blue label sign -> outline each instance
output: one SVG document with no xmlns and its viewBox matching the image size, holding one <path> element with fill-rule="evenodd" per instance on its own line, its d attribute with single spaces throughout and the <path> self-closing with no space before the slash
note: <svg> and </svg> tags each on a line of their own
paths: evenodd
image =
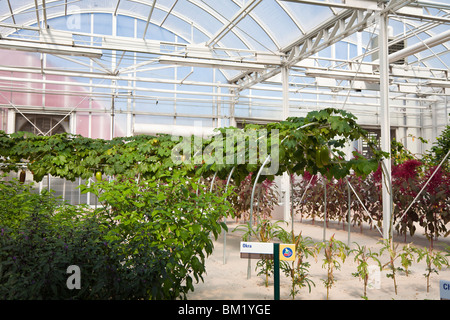
<svg viewBox="0 0 450 320">
<path fill-rule="evenodd" d="M 442 280 L 440 280 L 440 299 L 443 300 L 450 300 L 450 281 Z"/>
</svg>

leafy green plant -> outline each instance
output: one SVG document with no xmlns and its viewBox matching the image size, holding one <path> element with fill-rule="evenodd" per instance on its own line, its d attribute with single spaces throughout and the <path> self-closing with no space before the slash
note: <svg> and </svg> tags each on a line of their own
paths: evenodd
<svg viewBox="0 0 450 320">
<path fill-rule="evenodd" d="M 410 244 L 406 244 L 408 245 L 403 246 L 402 253 L 401 251 L 399 255 L 401 260 L 401 264 L 405 273 L 407 277 L 410 273 L 409 268 L 412 264 L 414 260 L 414 256 L 415 248 Z"/>
<path fill-rule="evenodd" d="M 106 236 L 108 227 L 103 219 L 84 206 L 73 206 L 63 203 L 47 192 L 39 194 L 21 190 L 21 198 L 24 203 L 35 205 L 15 206 L 27 212 L 14 224 L 3 224 L 4 220 L 0 220 L 0 299 L 120 299 L 167 298 L 160 289 L 161 283 L 171 276 L 165 270 L 166 264 L 177 263 L 167 252 L 152 246 L 147 246 L 143 238 L 132 238 L 128 242 L 108 240 Z M 66 287 L 67 269 L 69 265 L 78 265 L 81 270 L 82 285 L 80 290 L 70 290 Z M 13 209 L 5 214 L 10 214 L 17 209 Z M 7 184 L 0 181 L 0 185 Z"/>
<path fill-rule="evenodd" d="M 386 250 L 389 259 L 386 263 L 382 265 L 382 269 L 386 268 L 392 272 L 385 275 L 388 277 L 393 279 L 394 288 L 396 296 L 398 294 L 397 287 L 397 281 L 396 276 L 398 271 L 405 271 L 405 269 L 396 266 L 396 260 L 401 257 L 401 253 L 398 249 L 399 244 L 394 245 L 392 238 L 388 238 L 390 239 L 385 239 L 378 242 L 383 245 L 380 250 L 380 257 Z M 406 263 L 407 267 L 409 265 Z"/>
<path fill-rule="evenodd" d="M 293 300 L 299 292 L 299 290 L 307 286 L 310 293 L 311 289 L 315 284 L 311 278 L 309 273 L 310 263 L 306 260 L 311 256 L 316 259 L 317 248 L 311 237 L 304 237 L 300 234 L 296 236 L 291 232 L 284 231 L 280 236 L 280 240 L 284 243 L 291 243 L 295 244 L 296 256 L 296 260 L 291 262 L 285 261 L 281 261 L 280 266 L 286 276 L 291 278 L 291 287 L 290 294 Z"/>
<path fill-rule="evenodd" d="M 427 291 L 428 293 L 431 286 L 430 283 L 431 274 L 434 273 L 439 274 L 439 271 L 444 267 L 449 267 L 449 262 L 446 256 L 443 252 L 435 250 L 432 248 L 424 248 L 422 249 L 416 247 L 412 249 L 418 255 L 417 262 L 421 262 L 420 261 L 425 259 L 426 267 L 424 275 L 427 281 Z"/>
<path fill-rule="evenodd" d="M 357 264 L 357 272 L 353 273 L 352 275 L 359 278 L 363 281 L 364 289 L 363 298 L 367 298 L 367 288 L 369 277 L 369 259 L 377 263 L 381 270 L 381 264 L 378 258 L 378 253 L 372 251 L 365 246 L 361 246 L 356 243 L 357 247 L 356 249 L 350 250 L 350 252 L 355 254 L 354 260 Z"/>
<path fill-rule="evenodd" d="M 346 258 L 348 255 L 349 248 L 342 242 L 335 239 L 333 234 L 329 241 L 322 242 L 318 245 L 321 251 L 323 249 L 324 256 L 323 263 L 322 267 L 327 269 L 327 278 L 322 280 L 327 290 L 327 301 L 329 298 L 329 292 L 332 287 L 336 281 L 334 275 L 334 270 L 340 270 L 341 265 L 339 261 L 340 260 L 344 263 Z"/>
<path fill-rule="evenodd" d="M 188 178 L 174 174 L 172 181 L 164 183 L 146 180 L 142 181 L 120 177 L 111 181 L 102 180 L 83 187 L 83 192 L 91 192 L 98 196 L 101 206 L 94 210 L 88 207 L 65 204 L 48 192 L 37 195 L 16 182 L 0 182 L 3 189 L 12 191 L 4 195 L 14 194 L 14 188 L 21 200 L 20 204 L 1 212 L 6 218 L 19 211 L 18 219 L 0 220 L 0 298 L 9 299 L 169 299 L 186 298 L 186 294 L 194 289 L 193 283 L 203 279 L 205 258 L 212 253 L 213 245 L 211 234 L 216 238 L 226 225 L 219 221 L 224 214 L 232 214 L 231 207 L 224 199 L 232 191 L 211 193 L 207 192 L 196 194 L 196 184 Z M 70 265 L 79 265 L 82 275 L 82 289 L 73 291 L 66 288 L 66 268 Z"/>
</svg>

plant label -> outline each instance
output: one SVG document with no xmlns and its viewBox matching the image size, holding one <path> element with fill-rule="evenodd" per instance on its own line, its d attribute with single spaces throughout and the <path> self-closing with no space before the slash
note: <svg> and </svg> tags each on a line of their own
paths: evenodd
<svg viewBox="0 0 450 320">
<path fill-rule="evenodd" d="M 281 261 L 295 261 L 296 254 L 295 253 L 295 244 L 280 244 L 279 255 L 280 262 Z"/>
<path fill-rule="evenodd" d="M 257 242 L 241 242 L 240 245 L 240 258 L 262 259 L 273 259 L 273 243 Z"/>
<path fill-rule="evenodd" d="M 440 299 L 443 300 L 450 300 L 450 281 L 442 280 L 440 280 Z"/>
<path fill-rule="evenodd" d="M 381 274 L 379 266 L 375 265 L 369 265 L 368 268 L 368 273 L 367 288 L 372 289 L 380 289 L 381 285 Z"/>
</svg>

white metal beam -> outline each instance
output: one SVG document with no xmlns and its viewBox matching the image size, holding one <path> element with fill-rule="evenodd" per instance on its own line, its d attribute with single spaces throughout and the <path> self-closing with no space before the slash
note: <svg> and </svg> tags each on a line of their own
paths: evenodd
<svg viewBox="0 0 450 320">
<path fill-rule="evenodd" d="M 208 46 L 212 46 L 216 44 L 221 39 L 237 24 L 251 11 L 263 0 L 251 0 L 243 7 L 220 29 L 206 42 L 207 47 Z"/>
<path fill-rule="evenodd" d="M 380 105 L 381 139 L 381 150 L 389 154 L 387 158 L 382 160 L 382 186 L 383 234 L 383 238 L 386 240 L 390 238 L 393 231 L 391 227 L 392 209 L 392 199 L 393 199 L 391 183 L 391 161 L 390 157 L 391 151 L 390 124 L 389 91 L 389 69 L 388 46 L 388 13 L 384 13 L 380 15 L 379 23 L 380 33 L 379 37 L 380 77 Z"/>
<path fill-rule="evenodd" d="M 285 63 L 289 66 L 293 66 L 296 63 L 343 39 L 353 33 L 364 29 L 373 22 L 375 14 L 374 11 L 365 9 L 347 9 L 340 12 L 335 16 L 325 21 L 303 36 L 282 49 L 282 50 L 288 57 Z M 267 69 L 262 73 L 249 75 L 248 73 L 243 73 L 232 80 L 240 85 L 240 90 L 244 90 L 258 83 L 266 80 L 276 75 L 281 73 L 281 67 L 275 67 L 277 68 Z M 387 7 L 379 11 L 379 14 L 387 13 L 398 10 L 415 0 L 392 0 Z"/>
</svg>

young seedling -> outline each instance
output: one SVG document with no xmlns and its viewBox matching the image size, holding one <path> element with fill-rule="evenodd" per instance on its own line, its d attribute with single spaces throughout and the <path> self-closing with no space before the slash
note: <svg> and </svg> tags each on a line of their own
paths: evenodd
<svg viewBox="0 0 450 320">
<path fill-rule="evenodd" d="M 336 281 L 334 277 L 333 270 L 340 270 L 340 266 L 339 259 L 344 263 L 347 256 L 349 248 L 342 242 L 335 239 L 333 235 L 328 242 L 323 242 L 319 244 L 319 248 L 324 250 L 324 254 L 325 258 L 322 267 L 327 269 L 327 279 L 322 279 L 327 290 L 327 301 L 329 298 L 329 292 L 332 287 Z"/>
<path fill-rule="evenodd" d="M 414 247 L 413 247 L 409 244 L 408 244 L 403 247 L 403 251 L 400 253 L 401 263 L 401 264 L 406 275 L 407 277 L 410 273 L 409 268 L 414 260 L 414 254 L 413 256 L 414 251 Z"/>
<path fill-rule="evenodd" d="M 280 268 L 281 267 L 287 277 L 291 277 L 291 290 L 290 294 L 294 300 L 296 294 L 300 291 L 298 290 L 307 286 L 311 293 L 311 286 L 316 284 L 309 278 L 309 271 L 310 263 L 304 260 L 311 256 L 316 257 L 316 253 L 317 249 L 310 237 L 302 237 L 301 233 L 297 236 L 286 231 L 280 235 L 280 241 L 287 243 L 295 243 L 297 260 L 290 263 L 286 261 L 282 261 Z"/>
<path fill-rule="evenodd" d="M 389 261 L 382 266 L 382 269 L 386 268 L 387 265 L 389 270 L 392 272 L 386 275 L 386 276 L 393 279 L 394 285 L 395 294 L 397 295 L 397 291 L 396 272 L 402 270 L 404 270 L 395 266 L 395 260 L 401 256 L 397 253 L 398 245 L 398 244 L 394 246 L 392 239 L 393 238 L 387 239 L 380 241 L 380 242 L 383 246 L 380 250 L 380 256 L 382 255 L 384 251 L 387 251 L 389 255 Z"/>
<path fill-rule="evenodd" d="M 431 286 L 430 283 L 430 277 L 433 272 L 439 275 L 439 271 L 445 266 L 449 267 L 449 262 L 446 256 L 443 252 L 437 251 L 432 248 L 426 248 L 422 249 L 418 248 L 414 248 L 414 250 L 418 255 L 417 262 L 419 262 L 423 259 L 425 259 L 426 265 L 426 271 L 424 275 L 427 281 L 427 294 Z"/>
<path fill-rule="evenodd" d="M 378 264 L 381 270 L 381 264 L 378 258 L 378 253 L 373 252 L 365 246 L 360 246 L 359 244 L 355 243 L 357 245 L 357 249 L 349 251 L 355 253 L 354 262 L 358 263 L 357 268 L 357 272 L 353 273 L 352 275 L 359 278 L 363 281 L 364 287 L 364 291 L 363 298 L 366 299 L 367 297 L 367 288 L 369 277 L 369 260 L 372 260 Z"/>
</svg>

